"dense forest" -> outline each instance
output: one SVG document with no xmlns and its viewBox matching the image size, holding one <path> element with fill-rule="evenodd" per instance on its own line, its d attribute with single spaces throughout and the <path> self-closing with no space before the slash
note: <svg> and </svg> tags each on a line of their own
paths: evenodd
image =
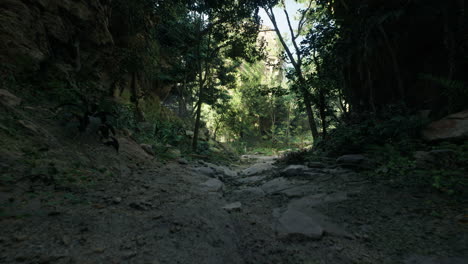
<svg viewBox="0 0 468 264">
<path fill-rule="evenodd" d="M 4 237 L 0 231 L 0 263 L 80 263 L 86 250 L 95 252 L 90 263 L 465 263 L 468 253 L 467 243 L 468 155 L 468 20 L 466 1 L 404 0 L 398 1 L 308 0 L 0 0 L 0 224 L 10 229 Z M 114 222 L 115 228 L 126 234 L 144 234 L 151 220 L 165 222 L 154 228 L 164 235 L 154 241 L 138 242 L 133 246 L 101 244 L 120 235 L 95 232 L 97 238 L 83 237 L 89 230 L 102 225 L 92 221 L 102 208 L 103 219 L 112 219 L 112 208 L 126 203 L 141 216 L 119 209 L 135 218 Z M 62 246 L 80 245 L 76 252 L 63 255 L 30 249 L 23 254 L 13 244 L 47 240 L 45 248 L 57 248 L 54 241 L 32 235 L 53 226 L 58 227 L 68 221 L 68 231 L 87 230 L 57 238 Z M 149 244 L 164 253 L 133 253 Z M 180 234 L 191 229 L 173 246 L 170 235 Z M 180 258 L 173 257 L 179 247 L 187 249 Z M 205 218 L 216 231 L 202 229 Z M 376 225 L 381 217 L 396 220 Z M 195 240 L 202 255 L 191 250 Z M 220 213 L 212 209 L 229 202 Z M 78 220 L 80 209 L 88 219 Z M 411 215 L 407 226 L 396 230 Z M 157 261 L 147 262 L 148 255 Z M 87 239 L 93 249 L 86 248 Z"/>
</svg>

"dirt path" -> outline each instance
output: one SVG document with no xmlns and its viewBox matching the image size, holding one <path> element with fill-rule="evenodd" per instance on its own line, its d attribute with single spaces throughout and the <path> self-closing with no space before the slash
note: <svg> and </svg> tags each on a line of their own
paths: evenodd
<svg viewBox="0 0 468 264">
<path fill-rule="evenodd" d="M 315 164 L 315 169 L 299 165 L 286 168 L 275 167 L 273 157 L 250 156 L 251 166 L 229 168 L 201 162 L 196 164 L 173 162 L 160 167 L 135 168 L 122 177 L 103 181 L 92 189 L 73 192 L 53 192 L 45 204 L 46 191 L 28 199 L 16 200 L 2 193 L 2 200 L 10 203 L 9 210 L 19 217 L 1 219 L 0 263 L 124 263 L 199 264 L 244 263 L 260 264 L 287 263 L 309 264 L 316 263 L 447 263 L 456 264 L 468 263 L 468 246 L 467 225 L 457 221 L 457 216 L 450 210 L 442 218 L 426 214 L 427 206 L 424 200 L 412 194 L 402 198 L 399 190 L 385 189 L 364 180 L 355 173 L 330 164 Z"/>
</svg>

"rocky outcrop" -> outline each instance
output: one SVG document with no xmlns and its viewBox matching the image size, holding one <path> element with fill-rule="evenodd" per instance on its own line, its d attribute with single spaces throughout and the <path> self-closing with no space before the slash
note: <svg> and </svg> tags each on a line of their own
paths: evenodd
<svg viewBox="0 0 468 264">
<path fill-rule="evenodd" d="M 466 110 L 461 112 L 450 115 L 440 120 L 434 122 L 430 124 L 422 133 L 424 138 L 429 141 L 442 140 L 451 140 L 464 139 L 468 138 L 468 110 Z"/>
<path fill-rule="evenodd" d="M 89 67 L 99 80 L 103 81 L 107 78 L 105 68 L 108 56 L 112 50 L 113 38 L 109 30 L 110 1 L 104 0 L 2 0 L 0 7 L 0 53 L 0 61 L 14 72 L 31 71 L 46 71 L 52 64 L 62 71 L 62 75 L 66 76 L 85 67 Z"/>
</svg>

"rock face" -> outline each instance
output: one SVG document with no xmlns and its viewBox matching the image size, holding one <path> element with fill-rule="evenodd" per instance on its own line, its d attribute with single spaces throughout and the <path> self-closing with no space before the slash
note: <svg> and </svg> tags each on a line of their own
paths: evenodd
<svg viewBox="0 0 468 264">
<path fill-rule="evenodd" d="M 464 111 L 450 115 L 440 120 L 434 122 L 430 124 L 423 130 L 422 134 L 424 139 L 429 141 L 442 140 L 451 140 L 464 139 L 468 138 L 468 110 Z"/>
<path fill-rule="evenodd" d="M 22 71 L 26 67 L 33 70 L 40 70 L 44 62 L 53 59 L 65 75 L 82 67 L 82 63 L 88 65 L 93 65 L 94 69 L 100 69 L 104 72 L 106 62 L 103 57 L 110 52 L 113 42 L 113 38 L 109 30 L 110 1 L 90 0 L 40 0 L 36 1 L 14 0 L 3 0 L 0 9 L 0 60 L 4 63 L 12 65 L 16 71 Z"/>
</svg>

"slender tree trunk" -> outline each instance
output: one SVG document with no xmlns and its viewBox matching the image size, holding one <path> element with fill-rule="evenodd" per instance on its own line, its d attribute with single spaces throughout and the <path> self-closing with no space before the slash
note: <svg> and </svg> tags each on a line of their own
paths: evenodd
<svg viewBox="0 0 468 264">
<path fill-rule="evenodd" d="M 194 134 L 192 142 L 192 149 L 195 153 L 197 150 L 198 144 L 198 140 L 200 125 L 201 115 L 201 111 L 203 102 L 204 90 L 204 83 L 203 72 L 201 64 L 201 60 L 199 63 L 199 96 L 196 110 L 195 119 Z M 199 51 L 199 56 L 201 56 L 201 54 Z"/>
<path fill-rule="evenodd" d="M 137 81 L 137 74 L 135 71 L 133 74 L 132 72 L 131 87 L 131 100 L 134 104 L 135 108 L 136 119 L 139 123 L 140 122 L 144 121 L 144 117 L 142 112 L 139 106 L 139 97 L 136 83 Z"/>
<path fill-rule="evenodd" d="M 200 126 L 201 116 L 201 111 L 203 102 L 204 90 L 205 82 L 208 75 L 207 71 L 205 69 L 205 79 L 203 77 L 202 55 L 201 51 L 202 39 L 202 33 L 203 17 L 200 13 L 200 25 L 199 25 L 197 50 L 198 56 L 198 64 L 199 90 L 198 107 L 196 110 L 196 116 L 194 130 L 194 134 L 192 142 L 192 150 L 197 153 L 198 143 L 198 139 Z M 205 67 L 208 68 L 208 63 L 209 62 L 205 61 Z"/>
<path fill-rule="evenodd" d="M 192 143 L 192 149 L 195 153 L 197 151 L 198 143 L 199 130 L 200 126 L 201 113 L 201 109 L 202 103 L 201 101 L 202 99 L 200 94 L 198 109 L 197 107 L 196 116 L 195 125 L 194 129 L 194 133 Z M 202 87 L 199 88 L 202 89 Z"/>
<path fill-rule="evenodd" d="M 319 90 L 319 109 L 322 126 L 322 138 L 325 139 L 327 134 L 327 130 L 326 113 L 325 95 L 322 87 Z"/>
<path fill-rule="evenodd" d="M 319 100 L 318 104 L 320 117 L 321 118 L 322 128 L 322 138 L 325 139 L 326 137 L 327 132 L 326 111 L 326 104 L 325 91 L 323 85 L 319 85 L 318 90 L 319 96 Z M 313 55 L 313 57 L 314 63 L 316 67 L 316 71 L 318 76 L 321 76 L 322 72 L 321 71 L 321 67 L 319 59 L 318 59 L 316 50 L 314 50 Z"/>
<path fill-rule="evenodd" d="M 307 89 L 307 84 L 305 79 L 302 73 L 302 69 L 301 65 L 302 61 L 300 56 L 301 52 L 296 42 L 297 35 L 295 35 L 291 25 L 291 22 L 287 13 L 286 9 L 284 9 L 286 15 L 289 28 L 290 29 L 291 37 L 296 52 L 297 60 L 294 56 L 283 37 L 281 33 L 277 24 L 276 18 L 273 12 L 273 8 L 268 6 L 263 8 L 264 9 L 273 25 L 276 33 L 287 55 L 295 69 L 297 75 L 299 79 L 300 89 L 304 102 L 308 118 L 309 125 L 313 139 L 318 139 L 318 132 L 314 114 L 312 110 L 312 104 L 310 98 L 310 93 Z M 304 11 L 304 15 L 305 13 L 308 11 Z M 298 28 L 300 32 L 301 28 Z"/>
<path fill-rule="evenodd" d="M 312 110 L 312 106 L 309 92 L 307 91 L 305 78 L 302 76 L 302 72 L 300 72 L 299 78 L 301 89 L 308 118 L 309 125 L 313 139 L 317 139 L 318 137 L 318 131 L 317 126 L 315 120 L 315 116 Z"/>
<path fill-rule="evenodd" d="M 318 137 L 318 131 L 317 126 L 315 120 L 315 116 L 312 110 L 312 108 L 310 100 L 308 94 L 303 93 L 304 101 L 306 108 L 307 115 L 310 128 L 313 139 L 317 139 Z"/>
</svg>

